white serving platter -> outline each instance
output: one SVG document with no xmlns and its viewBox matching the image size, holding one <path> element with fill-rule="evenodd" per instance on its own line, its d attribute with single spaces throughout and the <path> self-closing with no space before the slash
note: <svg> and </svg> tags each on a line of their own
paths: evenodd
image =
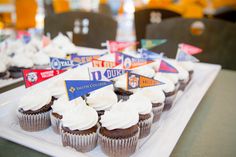
<svg viewBox="0 0 236 157">
<path fill-rule="evenodd" d="M 177 100 L 176 98 L 175 104 L 171 110 L 162 114 L 160 122 L 153 125 L 150 136 L 141 140 L 139 144 L 138 148 L 136 152 L 133 156 L 137 157 L 150 156 L 166 157 L 170 155 L 178 140 L 191 117 L 201 100 L 216 77 L 221 68 L 219 65 L 208 64 L 200 63 L 196 63 L 194 75 L 193 79 L 184 92 L 185 93 L 178 93 Z M 52 156 L 67 156 L 92 157 L 96 156 L 103 157 L 105 156 L 98 145 L 93 151 L 84 154 L 76 151 L 70 148 L 64 147 L 62 146 L 59 135 L 57 135 L 53 132 L 51 127 L 45 130 L 38 132 L 33 133 L 24 131 L 20 128 L 17 120 L 16 115 L 17 102 L 20 97 L 25 93 L 26 89 L 22 86 L 0 95 L 0 137 L 2 137 L 15 142 Z"/>
<path fill-rule="evenodd" d="M 1 88 L 11 85 L 15 83 L 17 83 L 24 80 L 23 79 L 21 76 L 21 78 L 13 79 L 14 78 L 4 79 L 0 79 L 0 88 Z"/>
</svg>

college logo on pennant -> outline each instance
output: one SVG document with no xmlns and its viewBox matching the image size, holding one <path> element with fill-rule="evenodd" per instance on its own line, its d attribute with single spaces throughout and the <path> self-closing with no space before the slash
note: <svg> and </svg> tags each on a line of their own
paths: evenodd
<svg viewBox="0 0 236 157">
<path fill-rule="evenodd" d="M 110 53 L 113 53 L 122 51 L 129 47 L 133 46 L 138 44 L 138 42 L 124 42 L 112 41 L 108 41 L 107 40 L 106 45 Z"/>
<path fill-rule="evenodd" d="M 117 65 L 116 62 L 108 61 L 101 60 L 95 59 L 93 59 L 92 62 L 93 67 L 106 68 L 112 68 L 116 66 Z"/>
<path fill-rule="evenodd" d="M 159 72 L 168 73 L 178 73 L 178 71 L 175 67 L 163 60 L 161 60 L 159 70 Z"/>
<path fill-rule="evenodd" d="M 112 84 L 112 82 L 108 81 L 97 81 L 81 80 L 66 80 L 65 82 L 66 86 L 66 90 L 68 95 L 69 100 L 72 100 L 84 95 L 101 88 Z"/>
<path fill-rule="evenodd" d="M 113 69 L 107 68 L 109 69 L 99 68 L 89 68 L 90 79 L 93 80 L 110 80 L 117 77 L 122 75 L 128 72 L 131 72 L 131 70 L 117 69 Z"/>
<path fill-rule="evenodd" d="M 202 52 L 202 49 L 199 48 L 188 44 L 182 43 L 178 45 L 181 50 L 191 55 L 194 55 Z"/>
<path fill-rule="evenodd" d="M 157 80 L 147 77 L 137 74 L 132 73 L 128 72 L 130 73 L 127 73 L 127 88 L 128 90 L 131 89 L 141 88 L 155 86 L 165 84 Z"/>
<path fill-rule="evenodd" d="M 142 49 L 139 50 L 141 57 L 146 59 L 149 60 L 154 60 L 163 58 L 164 54 L 165 53 L 160 52 L 162 53 L 156 53 L 152 51 L 147 50 L 142 48 Z"/>
<path fill-rule="evenodd" d="M 34 85 L 46 80 L 62 73 L 66 71 L 64 70 L 58 70 L 38 69 L 33 70 L 31 69 L 25 69 L 23 70 L 22 71 L 23 75 L 25 84 L 26 89 L 27 88 Z"/>
<path fill-rule="evenodd" d="M 61 70 L 62 69 L 73 68 L 78 66 L 78 63 L 75 62 L 71 60 L 60 58 L 50 57 L 50 61 L 51 69 L 57 69 Z"/>
<path fill-rule="evenodd" d="M 166 43 L 168 41 L 165 39 L 142 39 L 141 42 L 141 47 L 145 49 L 151 49 L 162 44 Z"/>
<path fill-rule="evenodd" d="M 193 56 L 180 49 L 178 49 L 176 57 L 177 62 L 178 61 L 186 61 L 199 62 L 199 60 Z"/>
<path fill-rule="evenodd" d="M 148 60 L 144 58 L 137 58 L 124 54 L 123 53 L 122 65 L 123 63 L 123 68 L 126 69 L 130 69 L 138 67 L 144 65 L 148 64 L 152 62 L 154 62 L 149 60 Z"/>
<path fill-rule="evenodd" d="M 97 59 L 105 55 L 106 54 L 96 55 L 85 55 L 71 54 L 70 57 L 70 59 L 74 61 L 75 62 L 76 62 L 81 65 L 85 64 L 92 61 L 93 59 Z"/>
</svg>

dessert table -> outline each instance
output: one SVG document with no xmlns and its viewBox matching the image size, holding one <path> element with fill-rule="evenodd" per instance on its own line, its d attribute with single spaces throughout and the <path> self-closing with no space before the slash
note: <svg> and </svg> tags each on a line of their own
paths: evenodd
<svg viewBox="0 0 236 157">
<path fill-rule="evenodd" d="M 236 153 L 235 147 L 236 141 L 236 127 L 235 123 L 236 119 L 236 108 L 235 104 L 236 96 L 235 98 L 236 91 L 235 84 L 236 76 L 236 72 L 227 70 L 221 70 L 213 83 L 203 98 L 182 134 L 178 142 L 175 146 L 173 152 L 172 150 L 171 156 L 234 156 Z M 46 155 L 26 147 L 22 146 L 1 138 L 0 141 L 0 156 L 32 156 L 39 157 L 48 155 Z M 174 134 L 174 129 L 169 135 Z M 164 146 L 167 141 L 163 141 Z M 155 145 L 150 146 L 155 148 Z"/>
</svg>

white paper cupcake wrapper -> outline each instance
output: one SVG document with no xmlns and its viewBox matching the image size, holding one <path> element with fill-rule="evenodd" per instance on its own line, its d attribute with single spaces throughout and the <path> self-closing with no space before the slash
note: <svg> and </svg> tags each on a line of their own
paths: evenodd
<svg viewBox="0 0 236 157">
<path fill-rule="evenodd" d="M 139 135 L 139 130 L 133 137 L 122 139 L 114 139 L 101 135 L 99 131 L 100 129 L 98 131 L 98 142 L 101 147 L 102 150 L 107 156 L 112 157 L 127 157 L 135 153 L 137 147 Z"/>
<path fill-rule="evenodd" d="M 97 133 L 91 133 L 87 135 L 80 135 L 68 133 L 61 129 L 61 133 L 62 143 L 64 147 L 68 146 L 75 149 L 80 152 L 84 152 L 82 153 L 88 152 L 92 150 L 96 147 L 97 143 Z"/>
<path fill-rule="evenodd" d="M 176 91 L 176 93 L 170 96 L 166 97 L 164 104 L 164 108 L 163 111 L 166 111 L 170 109 L 171 108 L 174 101 L 176 97 L 177 93 Z"/>
<path fill-rule="evenodd" d="M 123 101 L 127 101 L 129 98 L 129 96 L 125 95 L 119 95 L 117 94 L 118 101 L 123 100 Z"/>
<path fill-rule="evenodd" d="M 55 117 L 52 113 L 51 111 L 50 113 L 50 117 L 52 128 L 55 133 L 60 134 L 61 132 L 61 120 L 60 119 Z"/>
<path fill-rule="evenodd" d="M 153 115 L 153 123 L 157 122 L 157 120 L 158 122 L 160 118 L 164 107 L 164 103 L 161 103 L 163 104 L 157 107 L 153 107 L 152 109 Z"/>
<path fill-rule="evenodd" d="M 23 130 L 32 132 L 37 131 L 39 131 L 47 128 L 51 125 L 50 118 L 50 111 L 45 112 L 36 114 L 25 114 L 18 111 L 17 112 L 17 118 L 18 116 L 20 126 Z"/>
<path fill-rule="evenodd" d="M 139 139 L 146 137 L 150 134 L 150 132 L 153 120 L 153 114 L 151 111 L 151 117 L 145 120 L 141 121 L 139 121 L 138 126 L 139 124 L 140 132 Z"/>
</svg>

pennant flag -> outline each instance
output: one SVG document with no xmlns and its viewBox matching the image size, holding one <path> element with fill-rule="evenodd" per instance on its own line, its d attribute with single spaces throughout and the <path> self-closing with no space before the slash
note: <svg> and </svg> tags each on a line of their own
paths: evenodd
<svg viewBox="0 0 236 157">
<path fill-rule="evenodd" d="M 154 62 L 149 60 L 148 60 L 144 58 L 136 58 L 125 54 L 121 54 L 123 55 L 122 62 L 124 70 L 125 69 L 130 69 L 138 67 L 144 65 L 148 64 L 152 62 Z"/>
<path fill-rule="evenodd" d="M 115 63 L 118 65 L 122 63 L 122 59 L 123 55 L 121 52 L 115 52 Z"/>
<path fill-rule="evenodd" d="M 177 62 L 178 61 L 186 61 L 199 62 L 199 60 L 193 56 L 180 49 L 178 49 L 176 57 Z"/>
<path fill-rule="evenodd" d="M 163 44 L 167 42 L 167 40 L 165 39 L 142 39 L 141 42 L 141 47 L 147 49 L 151 49 L 155 47 Z"/>
<path fill-rule="evenodd" d="M 65 82 L 66 86 L 66 90 L 68 95 L 69 100 L 72 100 L 89 93 L 98 89 L 112 84 L 112 82 L 108 81 L 98 81 L 82 80 L 66 80 Z"/>
<path fill-rule="evenodd" d="M 179 43 L 179 48 L 183 51 L 191 55 L 194 55 L 202 52 L 202 49 L 199 48 L 188 44 L 182 43 L 180 45 Z"/>
<path fill-rule="evenodd" d="M 112 53 L 119 52 L 125 50 L 127 48 L 138 44 L 138 42 L 126 42 L 112 41 L 110 40 L 106 42 L 106 46 L 107 46 L 109 52 Z"/>
<path fill-rule="evenodd" d="M 165 53 L 160 52 L 162 53 L 158 53 L 144 49 L 143 48 L 139 50 L 140 53 L 142 58 L 144 58 L 148 60 L 154 60 L 163 58 L 164 54 Z"/>
<path fill-rule="evenodd" d="M 163 60 L 161 60 L 159 70 L 159 72 L 168 73 L 178 73 L 178 71 L 175 67 Z"/>
<path fill-rule="evenodd" d="M 93 59 L 92 62 L 93 67 L 108 68 L 112 68 L 116 66 L 116 62 L 108 61 L 101 60 L 95 59 Z"/>
<path fill-rule="evenodd" d="M 105 80 L 110 80 L 117 77 L 122 75 L 128 72 L 131 72 L 131 70 L 118 69 L 114 69 L 108 68 L 109 69 L 99 68 L 89 68 L 90 79 L 93 80 L 103 80 L 107 81 Z"/>
<path fill-rule="evenodd" d="M 59 70 L 61 69 L 74 68 L 78 66 L 78 63 L 75 62 L 71 60 L 61 58 L 51 57 L 50 56 L 50 61 L 51 69 L 59 69 Z"/>
<path fill-rule="evenodd" d="M 57 70 L 41 69 L 25 69 L 23 70 L 22 71 L 23 75 L 25 84 L 26 89 L 27 88 L 39 83 L 53 77 L 62 73 L 66 71 L 64 70 Z"/>
<path fill-rule="evenodd" d="M 127 73 L 127 88 L 128 90 L 131 89 L 141 88 L 155 86 L 165 84 L 157 80 L 147 77 L 137 74 L 132 73 L 128 72 L 130 73 Z"/>
<path fill-rule="evenodd" d="M 70 57 L 70 59 L 74 61 L 75 62 L 79 63 L 81 65 L 85 64 L 92 61 L 93 59 L 97 59 L 105 55 L 106 54 L 96 55 L 85 55 L 71 54 Z"/>
</svg>

